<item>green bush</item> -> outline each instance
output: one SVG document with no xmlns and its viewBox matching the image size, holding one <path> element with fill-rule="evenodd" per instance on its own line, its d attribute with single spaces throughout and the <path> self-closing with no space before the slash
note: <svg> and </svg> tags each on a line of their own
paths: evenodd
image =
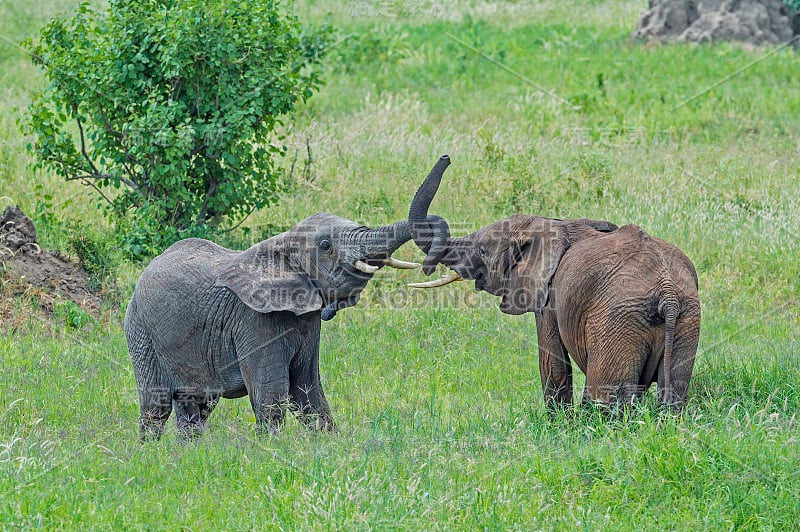
<svg viewBox="0 0 800 532">
<path fill-rule="evenodd" d="M 56 321 L 63 321 L 66 330 L 79 330 L 91 323 L 96 323 L 96 320 L 82 309 L 79 305 L 70 300 L 67 299 L 63 300 L 59 300 L 54 304 L 53 316 Z"/>
<path fill-rule="evenodd" d="M 38 43 L 26 42 L 35 63 L 43 67 L 49 84 L 35 96 L 22 129 L 35 135 L 30 147 L 39 166 L 53 170 L 68 180 L 79 180 L 92 186 L 105 200 L 106 212 L 117 225 L 125 253 L 136 258 L 154 254 L 181 237 L 199 235 L 228 224 L 274 201 L 278 180 L 275 158 L 285 151 L 270 142 L 271 133 L 298 101 L 308 98 L 320 83 L 319 62 L 328 45 L 331 32 L 327 27 L 314 30 L 302 27 L 279 1 L 238 2 L 233 0 L 109 0 L 109 11 L 97 11 L 83 3 L 71 18 L 56 18 L 42 29 Z"/>
<path fill-rule="evenodd" d="M 107 237 L 99 234 L 92 229 L 75 224 L 71 224 L 67 231 L 67 242 L 71 251 L 75 253 L 90 277 L 87 288 L 91 291 L 96 293 L 104 290 L 109 297 L 114 290 L 116 282 L 116 275 L 119 264 L 118 251 Z"/>
</svg>

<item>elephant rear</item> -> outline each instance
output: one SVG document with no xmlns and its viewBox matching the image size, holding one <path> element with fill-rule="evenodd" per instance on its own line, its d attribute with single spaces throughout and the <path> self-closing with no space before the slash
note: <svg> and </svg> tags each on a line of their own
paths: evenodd
<svg viewBox="0 0 800 532">
<path fill-rule="evenodd" d="M 697 274 L 692 262 L 679 248 L 663 240 L 651 236 L 635 225 L 621 227 L 621 237 L 634 252 L 631 256 L 632 261 L 646 283 L 650 283 L 652 290 L 649 300 L 647 316 L 651 321 L 654 334 L 650 336 L 650 354 L 640 375 L 639 384 L 646 387 L 653 383 L 657 383 L 659 402 L 679 411 L 688 399 L 688 389 L 699 341 L 701 309 L 699 299 Z"/>
<path fill-rule="evenodd" d="M 126 328 L 143 328 L 151 338 L 158 352 L 169 352 L 190 341 L 197 332 L 198 320 L 207 318 L 203 307 L 208 306 L 208 295 L 212 290 L 219 272 L 231 258 L 237 256 L 239 252 L 230 251 L 209 241 L 193 238 L 177 242 L 156 258 L 144 269 L 138 281 L 129 305 Z M 195 315 L 195 320 L 184 319 Z"/>
<path fill-rule="evenodd" d="M 150 263 L 140 276 L 126 311 L 124 328 L 135 375 L 140 405 L 140 433 L 143 438 L 159 438 L 164 430 L 164 423 L 171 414 L 173 397 L 186 376 L 181 376 L 169 362 L 169 353 L 178 349 L 178 346 L 195 342 L 201 337 L 193 326 L 194 320 L 180 319 L 198 313 L 197 303 L 201 298 L 193 298 L 191 294 L 199 294 L 211 288 L 221 259 L 235 253 L 202 239 L 188 239 L 174 244 Z M 205 367 L 205 363 L 197 364 L 190 360 L 182 365 L 190 372 L 196 367 Z M 195 350 L 196 355 L 200 356 L 200 350 Z"/>
<path fill-rule="evenodd" d="M 649 242 L 654 251 L 661 256 L 663 267 L 660 277 L 659 289 L 658 312 L 664 322 L 664 343 L 663 354 L 657 375 L 657 382 L 661 402 L 677 410 L 681 409 L 688 399 L 688 387 L 699 342 L 701 311 L 698 290 L 698 280 L 695 268 L 689 259 L 681 250 L 669 243 L 649 236 Z"/>
<path fill-rule="evenodd" d="M 653 382 L 657 383 L 661 402 L 679 410 L 685 403 L 699 338 L 700 312 L 696 273 L 690 260 L 675 246 L 648 235 L 637 226 L 627 225 L 613 232 L 579 242 L 568 251 L 554 281 L 562 290 L 557 297 L 558 326 L 567 349 L 587 376 L 585 396 L 603 403 L 626 401 L 642 395 Z"/>
</svg>

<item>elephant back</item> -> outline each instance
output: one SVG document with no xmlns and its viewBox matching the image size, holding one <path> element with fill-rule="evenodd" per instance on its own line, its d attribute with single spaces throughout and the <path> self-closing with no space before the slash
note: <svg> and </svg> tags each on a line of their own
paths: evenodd
<svg viewBox="0 0 800 532">
<path fill-rule="evenodd" d="M 136 308 L 138 312 L 150 314 L 168 314 L 172 312 L 188 312 L 193 304 L 206 298 L 213 286 L 219 272 L 242 252 L 232 251 L 207 240 L 192 238 L 177 242 L 154 259 L 143 271 L 137 283 L 130 305 Z"/>
</svg>

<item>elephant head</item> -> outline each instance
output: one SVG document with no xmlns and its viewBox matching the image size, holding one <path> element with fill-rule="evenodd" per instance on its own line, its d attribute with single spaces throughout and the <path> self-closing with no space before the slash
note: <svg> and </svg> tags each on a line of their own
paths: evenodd
<svg viewBox="0 0 800 532">
<path fill-rule="evenodd" d="M 446 155 L 441 157 L 415 195 L 409 211 L 409 220 L 413 240 L 426 255 L 422 270 L 428 276 L 440 262 L 454 271 L 449 276 L 427 283 L 417 283 L 410 286 L 427 288 L 441 286 L 457 280 L 468 279 L 475 281 L 475 288 L 502 297 L 500 311 L 510 314 L 540 311 L 548 302 L 550 282 L 564 253 L 571 244 L 597 231 L 608 232 L 618 228 L 610 222 L 584 219 L 560 220 L 524 215 L 516 215 L 494 223 L 461 238 L 451 238 L 447 222 L 438 216 L 428 216 L 428 210 L 438 188 L 444 171 L 451 162 Z"/>
<path fill-rule="evenodd" d="M 231 289 L 249 307 L 261 313 L 288 310 L 298 315 L 321 310 L 323 320 L 332 319 L 339 310 L 356 304 L 365 285 L 383 265 L 402 269 L 417 268 L 419 264 L 400 261 L 391 257 L 392 253 L 410 239 L 409 223 L 404 221 L 373 229 L 368 228 L 331 214 L 319 213 L 304 220 L 288 231 L 257 244 L 242 253 L 222 269 L 215 284 Z"/>
</svg>

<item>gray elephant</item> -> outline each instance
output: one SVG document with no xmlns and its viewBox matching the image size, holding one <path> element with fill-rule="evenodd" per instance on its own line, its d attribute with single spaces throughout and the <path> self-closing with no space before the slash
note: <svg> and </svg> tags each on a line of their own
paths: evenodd
<svg viewBox="0 0 800 532">
<path fill-rule="evenodd" d="M 318 365 L 321 320 L 333 319 L 337 311 L 356 304 L 362 289 L 382 265 L 409 269 L 420 265 L 392 259 L 391 254 L 410 239 L 409 224 L 404 221 L 372 230 L 331 214 L 316 214 L 299 223 L 293 229 L 257 244 L 243 252 L 232 251 L 200 238 L 178 241 L 150 263 L 142 273 L 127 309 L 124 326 L 138 389 L 140 404 L 140 432 L 142 439 L 160 438 L 173 407 L 182 434 L 191 436 L 200 433 L 219 398 L 235 398 L 248 395 L 260 429 L 275 430 L 282 422 L 286 405 L 294 410 L 300 420 L 310 426 L 330 431 L 335 426 L 321 385 Z"/>
<path fill-rule="evenodd" d="M 440 218 L 426 215 L 450 159 L 443 155 L 419 189 L 408 214 L 414 241 L 427 254 L 422 270 L 429 275 L 440 262 L 454 271 L 443 279 L 411 286 L 427 287 L 440 286 L 459 279 L 475 279 L 475 288 L 502 297 L 500 311 L 510 314 L 535 313 L 542 387 L 549 404 L 569 404 L 572 400 L 572 370 L 569 355 L 587 377 L 583 398 L 608 405 L 641 397 L 652 383 L 657 382 L 660 402 L 680 411 L 686 402 L 700 331 L 700 307 L 697 276 L 691 261 L 678 248 L 630 224 L 619 228 L 608 222 L 592 220 L 560 220 L 518 215 L 496 222 L 462 238 L 450 238 L 448 224 Z"/>
</svg>

